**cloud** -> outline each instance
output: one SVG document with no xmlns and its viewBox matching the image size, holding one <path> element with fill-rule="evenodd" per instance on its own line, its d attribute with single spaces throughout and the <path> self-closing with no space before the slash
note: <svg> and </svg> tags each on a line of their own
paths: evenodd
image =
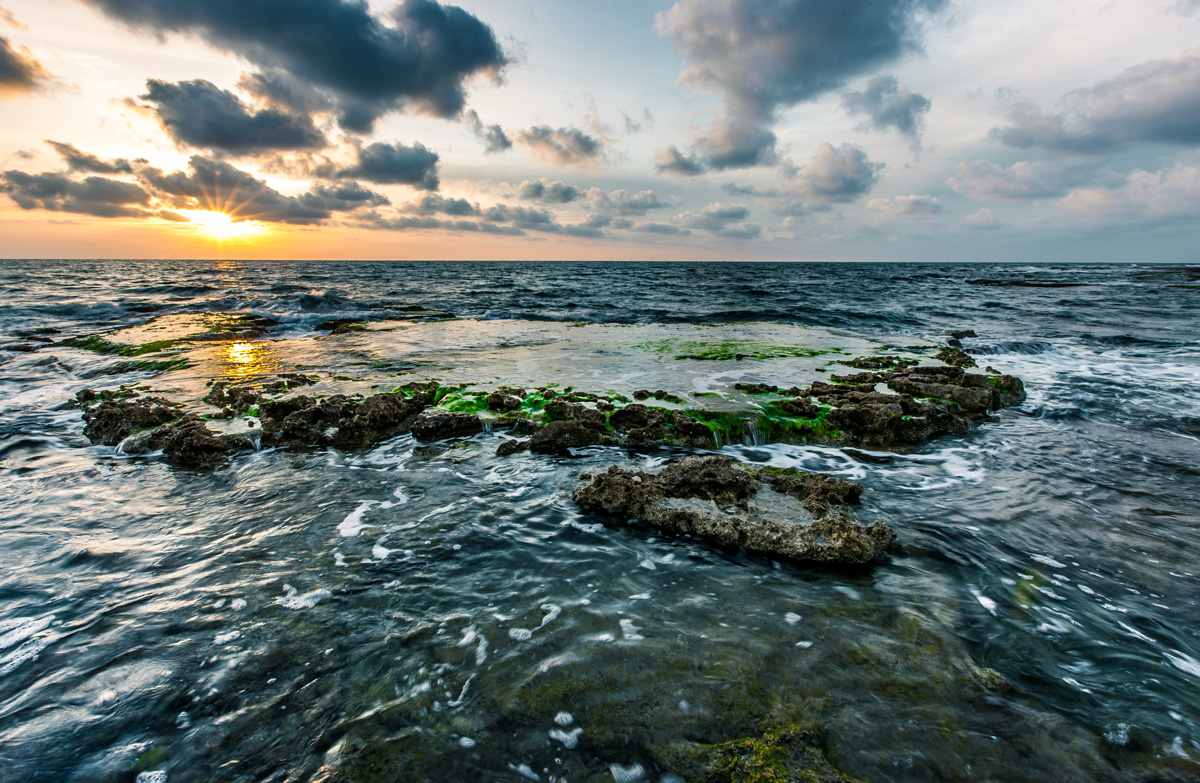
<svg viewBox="0 0 1200 783">
<path fill-rule="evenodd" d="M 593 187 L 588 190 L 586 194 L 591 209 L 604 214 L 622 216 L 639 216 L 644 215 L 650 210 L 664 208 L 669 206 L 660 200 L 652 190 L 646 190 L 635 193 L 622 189 L 611 191 L 605 191 L 601 188 Z"/>
<path fill-rule="evenodd" d="M 1200 217 L 1200 166 L 1180 163 L 1171 168 L 1156 172 L 1135 171 L 1121 184 L 1114 186 L 1095 186 L 1076 189 L 1056 203 L 1061 207 L 1083 218 L 1098 222 L 1161 222 L 1181 220 L 1193 221 Z"/>
<path fill-rule="evenodd" d="M 632 227 L 632 230 L 642 233 L 669 235 L 690 234 L 691 232 L 680 228 L 676 225 L 650 222 L 652 223 L 643 223 Z"/>
<path fill-rule="evenodd" d="M 774 0 L 768 4 L 753 0 L 681 0 L 657 18 L 658 31 L 671 36 L 677 50 L 692 63 L 678 79 L 693 90 L 719 93 L 723 101 L 723 116 L 699 134 L 693 144 L 702 165 L 721 170 L 776 162 L 775 135 L 770 131 L 779 111 L 843 86 L 848 79 L 899 59 L 904 54 L 916 50 L 921 18 L 946 6 L 945 0 L 844 0 L 835 4 L 821 0 Z"/>
<path fill-rule="evenodd" d="M 517 131 L 517 142 L 529 149 L 532 157 L 541 162 L 554 165 L 582 167 L 590 167 L 603 158 L 605 149 L 603 140 L 575 128 L 564 128 L 554 129 L 546 125 L 541 125 Z"/>
<path fill-rule="evenodd" d="M 878 180 L 878 172 L 885 164 L 871 162 L 865 151 L 848 143 L 835 148 L 828 142 L 821 144 L 811 161 L 796 173 L 795 181 L 801 194 L 811 201 L 827 204 L 832 203 L 848 203 L 869 192 Z"/>
<path fill-rule="evenodd" d="M 526 180 L 522 182 L 518 188 L 518 196 L 525 200 L 539 200 L 548 203 L 566 204 L 575 201 L 585 193 L 581 189 L 559 181 L 550 182 L 546 178 L 535 181 Z"/>
<path fill-rule="evenodd" d="M 23 23 L 9 10 L 0 5 L 0 22 L 14 29 L 22 31 L 28 30 L 28 26 Z"/>
<path fill-rule="evenodd" d="M 1113 79 L 1101 82 L 1093 87 L 1068 93 L 1059 103 L 1058 111 L 1048 112 L 1028 103 L 1018 103 L 1009 108 L 1010 126 L 992 128 L 990 138 L 1012 147 L 1041 149 L 1066 154 L 1093 154 L 1106 153 L 1137 143 L 1156 143 L 1200 147 L 1200 48 L 1187 51 L 1179 59 L 1150 61 L 1126 69 Z"/>
<path fill-rule="evenodd" d="M 339 106 L 342 126 L 352 131 L 366 132 L 383 113 L 405 106 L 442 117 L 455 117 L 465 108 L 464 82 L 477 74 L 497 75 L 509 62 L 489 26 L 461 8 L 426 0 L 405 0 L 383 19 L 371 14 L 367 3 L 338 0 L 206 0 L 83 0 L 89 5 L 141 32 L 197 34 L 213 45 L 267 69 L 280 69 L 330 92 Z"/>
<path fill-rule="evenodd" d="M 12 45 L 7 38 L 0 36 L 0 97 L 36 91 L 45 87 L 51 82 L 51 76 L 27 48 Z"/>
<path fill-rule="evenodd" d="M 266 69 L 257 73 L 243 73 L 239 79 L 237 86 L 246 93 L 275 108 L 298 114 L 328 113 L 336 108 L 335 102 L 324 92 L 280 69 Z"/>
<path fill-rule="evenodd" d="M 978 211 L 963 218 L 959 223 L 962 226 L 977 230 L 996 230 L 1002 227 L 1002 224 L 992 210 L 987 208 L 983 208 Z"/>
<path fill-rule="evenodd" d="M 83 152 L 71 144 L 49 140 L 45 140 L 65 162 L 70 170 L 84 172 L 100 174 L 129 174 L 133 172 L 132 164 L 128 160 L 122 159 L 106 161 L 93 154 Z"/>
<path fill-rule="evenodd" d="M 677 215 L 674 222 L 679 228 L 703 230 L 721 236 L 738 239 L 750 239 L 758 237 L 761 233 L 761 227 L 755 224 L 745 222 L 749 215 L 749 210 L 745 205 L 725 203 L 713 203 L 698 212 L 690 211 Z"/>
<path fill-rule="evenodd" d="M 490 153 L 502 152 L 512 148 L 513 143 L 504 130 L 499 124 L 485 125 L 477 113 L 473 110 L 467 110 L 463 116 L 465 122 L 477 138 L 485 143 L 485 152 Z"/>
<path fill-rule="evenodd" d="M 930 217 L 941 212 L 943 208 L 936 196 L 910 194 L 884 199 L 873 199 L 867 202 L 867 208 L 880 210 L 892 216 L 913 219 L 920 219 Z"/>
<path fill-rule="evenodd" d="M 485 222 L 498 223 L 509 223 L 516 228 L 534 230 L 550 233 L 559 233 L 564 229 L 557 221 L 556 215 L 548 210 L 498 204 L 483 211 L 482 218 Z"/>
<path fill-rule="evenodd" d="M 437 167 L 439 156 L 419 143 L 414 143 L 411 147 L 400 144 L 375 143 L 358 149 L 356 165 L 338 171 L 336 176 L 361 179 L 378 184 L 406 184 L 421 190 L 436 190 L 439 186 Z"/>
<path fill-rule="evenodd" d="M 50 211 L 76 213 L 108 218 L 117 217 L 145 217 L 150 215 L 151 194 L 139 185 L 118 180 L 93 176 L 80 181 L 73 180 L 64 174 L 54 173 L 30 174 L 11 170 L 0 174 L 0 190 L 7 194 L 20 208 L 25 210 L 42 209 Z"/>
<path fill-rule="evenodd" d="M 365 206 L 375 207 L 387 205 L 391 203 L 387 197 L 362 186 L 356 182 L 351 181 L 332 184 L 318 184 L 313 186 L 307 195 L 310 198 L 322 200 L 328 205 L 331 212 L 352 210 Z"/>
<path fill-rule="evenodd" d="M 1004 167 L 994 163 L 980 160 L 958 165 L 955 176 L 948 179 L 947 183 L 952 189 L 973 199 L 983 201 L 1013 201 L 1029 199 L 1055 198 L 1063 196 L 1073 188 L 1112 176 L 1110 172 L 1103 172 L 1090 165 L 1070 165 L 1057 162 L 1037 162 L 1023 161 Z"/>
<path fill-rule="evenodd" d="M 444 214 L 457 217 L 472 216 L 480 214 L 479 206 L 461 198 L 446 198 L 436 194 L 431 194 L 405 206 L 406 211 L 427 215 L 438 214 Z"/>
<path fill-rule="evenodd" d="M 842 98 L 842 105 L 850 115 L 866 115 L 865 127 L 877 130 L 886 130 L 891 128 L 912 139 L 914 148 L 919 147 L 920 139 L 924 124 L 924 116 L 933 105 L 929 98 L 917 93 L 912 93 L 906 85 L 900 84 L 894 76 L 884 75 L 873 78 L 862 92 L 847 93 Z"/>
<path fill-rule="evenodd" d="M 655 150 L 652 160 L 657 172 L 685 176 L 695 176 L 705 172 L 706 165 L 694 156 L 683 155 L 674 144 Z"/>
<path fill-rule="evenodd" d="M 624 124 L 624 129 L 627 134 L 632 134 L 639 133 L 653 127 L 656 120 L 648 107 L 644 107 L 642 117 L 635 121 L 630 115 L 622 111 L 621 113 Z"/>
<path fill-rule="evenodd" d="M 286 150 L 317 149 L 327 146 L 327 140 L 315 127 L 310 115 L 289 113 L 270 108 L 254 112 L 235 95 L 203 79 L 174 83 L 150 79 L 147 83 L 148 93 L 140 97 L 154 105 L 152 110 L 169 136 L 180 145 L 221 151 L 236 155 L 247 155 Z"/>
</svg>

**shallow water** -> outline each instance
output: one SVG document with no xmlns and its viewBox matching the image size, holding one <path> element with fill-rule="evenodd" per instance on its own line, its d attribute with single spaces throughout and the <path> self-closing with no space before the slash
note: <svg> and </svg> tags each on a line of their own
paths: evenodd
<svg viewBox="0 0 1200 783">
<path fill-rule="evenodd" d="M 662 747 L 678 741 L 714 742 L 752 734 L 772 719 L 819 716 L 836 765 L 867 780 L 1066 779 L 1089 763 L 1083 747 L 1169 759 L 1200 752 L 1200 513 L 1200 336 L 1200 292 L 1196 268 L 1115 266 L 520 264 L 14 262 L 0 277 L 5 288 L 0 344 L 27 342 L 35 329 L 83 334 L 179 312 L 254 312 L 282 322 L 264 341 L 311 340 L 313 325 L 330 317 L 385 317 L 412 302 L 470 317 L 622 323 L 760 321 L 813 324 L 899 344 L 941 338 L 948 329 L 973 328 L 980 337 L 963 343 L 980 361 L 1024 378 L 1030 399 L 978 431 L 934 440 L 906 454 L 784 445 L 725 447 L 737 459 L 837 473 L 866 485 L 859 517 L 891 523 L 903 548 L 874 569 L 839 574 L 713 550 L 580 514 L 568 497 L 582 476 L 616 463 L 653 468 L 678 452 L 595 448 L 574 459 L 492 455 L 499 437 L 485 432 L 453 450 L 425 450 L 404 435 L 363 453 L 261 451 L 213 472 L 188 472 L 86 443 L 78 411 L 62 407 L 76 389 L 150 379 L 148 374 L 102 375 L 114 360 L 60 347 L 0 356 L 0 780 L 132 780 L 137 772 L 166 771 L 171 780 L 313 780 L 342 763 L 366 780 L 383 758 L 407 759 L 413 779 L 562 780 L 667 779 Z M 999 671 L 1019 692 L 1002 700 L 966 686 L 981 666 Z"/>
</svg>

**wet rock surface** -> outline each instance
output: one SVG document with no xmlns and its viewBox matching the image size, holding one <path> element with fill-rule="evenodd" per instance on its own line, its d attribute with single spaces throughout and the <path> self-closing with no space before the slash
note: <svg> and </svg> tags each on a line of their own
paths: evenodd
<svg viewBox="0 0 1200 783">
<path fill-rule="evenodd" d="M 582 509 L 636 520 L 673 533 L 691 535 L 721 547 L 740 549 L 806 562 L 853 565 L 866 563 L 884 554 L 895 540 L 895 534 L 885 523 L 860 524 L 848 506 L 861 494 L 861 486 L 823 474 L 806 474 L 790 469 L 760 468 L 737 464 L 725 456 L 685 457 L 670 463 L 658 474 L 625 470 L 615 465 L 573 493 L 572 498 Z"/>
<path fill-rule="evenodd" d="M 107 399 L 87 408 L 82 416 L 86 424 L 84 434 L 92 443 L 115 447 L 135 433 L 179 419 L 183 415 L 175 403 L 160 397 L 147 397 L 130 399 Z M 77 399 L 89 396 L 82 392 Z"/>
<path fill-rule="evenodd" d="M 467 436 L 482 432 L 483 426 L 477 415 L 436 410 L 431 410 L 420 414 L 411 426 L 413 437 L 422 442 L 431 442 L 454 437 Z"/>
</svg>

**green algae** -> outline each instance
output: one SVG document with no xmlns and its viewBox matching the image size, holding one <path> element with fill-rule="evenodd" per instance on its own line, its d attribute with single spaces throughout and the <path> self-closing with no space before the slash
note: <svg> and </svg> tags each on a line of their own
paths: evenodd
<svg viewBox="0 0 1200 783">
<path fill-rule="evenodd" d="M 721 361 L 751 359 L 762 360 L 784 358 L 812 358 L 823 355 L 841 352 L 840 348 L 818 349 L 774 344 L 760 341 L 744 340 L 702 341 L 682 340 L 670 338 L 636 344 L 631 347 L 637 350 L 659 354 L 674 354 L 675 360 Z"/>
<path fill-rule="evenodd" d="M 825 742 L 823 732 L 817 724 L 810 723 L 756 737 L 750 737 L 691 749 L 689 754 L 696 763 L 691 766 L 689 779 L 702 783 L 857 783 L 856 779 L 840 772 L 831 765 L 824 752 Z"/>
<path fill-rule="evenodd" d="M 112 342 L 99 335 L 89 335 L 78 337 L 68 338 L 62 341 L 58 345 L 76 348 L 106 355 L 117 355 L 130 357 L 159 352 L 175 346 L 181 341 L 177 339 L 154 341 L 138 345 L 128 345 Z"/>
<path fill-rule="evenodd" d="M 121 362 L 113 366 L 109 371 L 114 373 L 144 371 L 155 372 L 163 372 L 187 368 L 194 365 L 188 359 L 180 357 L 170 359 L 158 360 L 142 360 Z"/>
</svg>

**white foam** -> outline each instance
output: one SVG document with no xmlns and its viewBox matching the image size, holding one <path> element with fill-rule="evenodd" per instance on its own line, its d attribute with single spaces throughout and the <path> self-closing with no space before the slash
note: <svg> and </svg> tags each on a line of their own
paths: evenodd
<svg viewBox="0 0 1200 783">
<path fill-rule="evenodd" d="M 622 630 L 623 638 L 628 641 L 636 641 L 643 640 L 645 637 L 638 632 L 642 629 L 637 627 L 631 619 L 623 619 L 618 622 Z"/>
<path fill-rule="evenodd" d="M 486 661 L 487 657 L 488 642 L 486 638 L 482 636 L 480 636 L 478 645 L 476 651 L 476 665 L 481 666 Z"/>
<path fill-rule="evenodd" d="M 639 566 L 648 570 L 656 570 L 657 566 L 653 561 L 649 559 L 645 559 L 639 563 Z"/>
<path fill-rule="evenodd" d="M 567 749 L 573 749 L 577 746 L 579 737 L 583 728 L 576 728 L 569 731 L 558 729 L 553 729 L 549 731 L 549 736 L 553 739 L 559 742 Z"/>
<path fill-rule="evenodd" d="M 998 616 L 998 606 L 995 601 L 973 590 L 972 593 L 979 604 L 994 616 Z"/>
<path fill-rule="evenodd" d="M 813 642 L 808 640 L 805 640 L 796 642 L 794 646 L 798 648 L 805 649 L 811 648 L 813 646 Z"/>
<path fill-rule="evenodd" d="M 233 599 L 230 605 L 231 610 L 236 611 L 241 611 L 247 608 L 247 603 L 245 599 L 237 598 Z"/>
<path fill-rule="evenodd" d="M 456 505 L 456 503 L 450 503 L 448 505 L 435 509 L 428 514 L 420 518 L 417 522 L 423 522 L 435 516 L 452 510 Z"/>
<path fill-rule="evenodd" d="M 532 630 L 523 628 L 513 628 L 508 631 L 509 637 L 516 641 L 527 641 L 532 638 L 533 632 Z"/>
<path fill-rule="evenodd" d="M 22 642 L 37 633 L 49 627 L 55 619 L 55 615 L 47 615 L 40 618 L 33 618 L 21 620 L 17 620 L 15 626 L 0 635 L 0 651 Z"/>
<path fill-rule="evenodd" d="M 384 561 L 392 552 L 400 550 L 392 550 L 385 547 L 381 544 L 387 539 L 385 538 L 379 540 L 372 548 L 371 554 L 375 561 L 380 562 Z"/>
<path fill-rule="evenodd" d="M 219 646 L 225 645 L 243 636 L 240 630 L 233 630 L 226 633 L 220 634 L 214 638 L 214 645 Z"/>
<path fill-rule="evenodd" d="M 358 508 L 353 512 L 346 516 L 342 523 L 339 524 L 337 530 L 340 536 L 345 537 L 356 537 L 365 529 L 370 526 L 362 521 L 364 516 L 374 503 L 374 501 L 361 501 Z"/>
<path fill-rule="evenodd" d="M 557 618 L 561 614 L 562 610 L 560 606 L 549 604 L 543 604 L 540 608 L 544 611 L 548 612 L 541 621 L 539 628 L 543 627 Z"/>
<path fill-rule="evenodd" d="M 790 625 L 794 625 L 798 623 L 802 620 L 802 616 L 793 612 L 787 612 L 784 616 L 785 621 Z"/>
<path fill-rule="evenodd" d="M 560 711 L 555 716 L 554 721 L 557 725 L 565 727 L 570 725 L 575 721 L 571 713 L 564 711 Z"/>
<path fill-rule="evenodd" d="M 0 658 L 0 676 L 6 676 L 23 664 L 36 659 L 39 655 L 49 644 L 50 640 L 43 638 L 36 638 L 28 641 Z"/>
<path fill-rule="evenodd" d="M 457 643 L 456 647 L 465 647 L 475 643 L 478 637 L 477 629 L 475 625 L 471 625 L 465 629 L 463 638 Z"/>
<path fill-rule="evenodd" d="M 633 595 L 630 596 L 630 600 L 647 600 L 651 598 L 651 594 L 647 592 Z"/>
<path fill-rule="evenodd" d="M 168 772 L 160 770 L 153 771 L 144 771 L 138 774 L 136 779 L 136 783 L 167 783 L 168 779 Z"/>
<path fill-rule="evenodd" d="M 635 763 L 628 767 L 624 767 L 618 764 L 610 764 L 609 770 L 613 777 L 615 783 L 635 783 L 645 778 L 645 771 L 642 765 Z"/>
<path fill-rule="evenodd" d="M 1200 661 L 1190 656 L 1180 652 L 1167 652 L 1165 655 L 1172 665 L 1181 670 L 1195 677 L 1200 678 Z"/>
<path fill-rule="evenodd" d="M 472 748 L 477 744 L 475 740 L 469 737 L 464 736 L 459 738 L 458 743 L 461 747 L 466 748 Z"/>
<path fill-rule="evenodd" d="M 313 608 L 322 600 L 332 597 L 331 591 L 324 589 L 318 589 L 299 595 L 297 590 L 290 585 L 284 584 L 285 596 L 274 599 L 275 603 L 285 608 L 296 610 Z"/>
<path fill-rule="evenodd" d="M 507 768 L 526 778 L 535 781 L 540 781 L 539 776 L 526 764 L 514 765 L 509 763 Z"/>
<path fill-rule="evenodd" d="M 1066 568 L 1066 565 L 1048 556 L 1036 554 L 1031 556 L 1033 560 L 1053 568 Z"/>
</svg>

